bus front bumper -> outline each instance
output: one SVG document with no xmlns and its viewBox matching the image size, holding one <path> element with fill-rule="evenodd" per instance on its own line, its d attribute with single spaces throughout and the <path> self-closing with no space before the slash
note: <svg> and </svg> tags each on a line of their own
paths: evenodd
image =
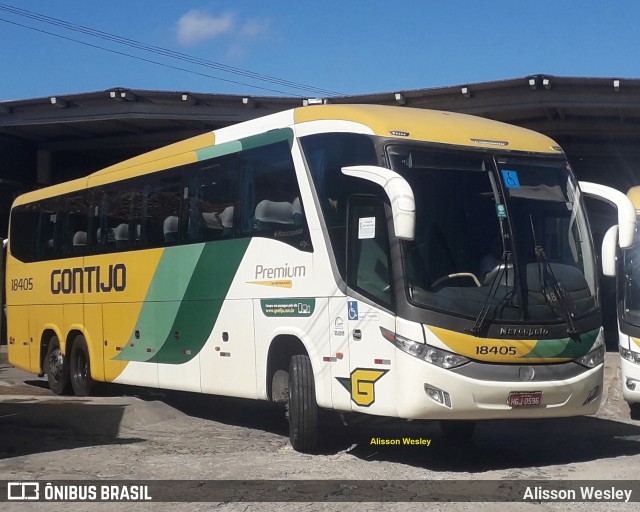
<svg viewBox="0 0 640 512">
<path fill-rule="evenodd" d="M 408 387 L 411 391 L 399 394 L 397 406 L 398 417 L 409 419 L 462 419 L 466 420 L 561 417 L 596 414 L 601 400 L 603 384 L 604 363 L 592 369 L 585 368 L 580 374 L 563 380 L 511 381 L 485 380 L 472 378 L 413 359 L 403 354 L 399 359 L 399 388 Z"/>
</svg>

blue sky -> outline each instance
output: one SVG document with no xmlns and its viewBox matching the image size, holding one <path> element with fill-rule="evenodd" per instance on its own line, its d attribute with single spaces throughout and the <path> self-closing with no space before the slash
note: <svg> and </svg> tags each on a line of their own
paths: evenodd
<svg viewBox="0 0 640 512">
<path fill-rule="evenodd" d="M 320 97 L 329 95 L 205 67 L 101 39 L 15 13 L 13 7 L 105 33 L 214 63 L 342 94 L 361 94 L 436 87 L 514 78 L 540 73 L 567 76 L 639 78 L 640 1 L 508 0 L 397 0 L 393 2 L 346 0 L 299 1 L 269 0 L 224 1 L 220 0 L 0 0 L 0 101 L 104 90 L 115 87 L 249 95 Z"/>
</svg>

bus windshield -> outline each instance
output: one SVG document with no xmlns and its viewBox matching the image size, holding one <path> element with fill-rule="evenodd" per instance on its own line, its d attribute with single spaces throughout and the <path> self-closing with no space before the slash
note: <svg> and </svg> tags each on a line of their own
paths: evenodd
<svg viewBox="0 0 640 512">
<path fill-rule="evenodd" d="M 634 245 L 630 248 L 622 251 L 622 271 L 621 276 L 623 280 L 621 284 L 623 305 L 621 314 L 623 324 L 627 324 L 635 326 L 640 326 L 640 240 L 636 239 Z M 640 225 L 636 228 L 640 230 Z"/>
<path fill-rule="evenodd" d="M 418 146 L 393 145 L 387 148 L 391 168 L 403 176 L 413 188 L 416 204 L 416 232 L 414 240 L 403 242 L 403 258 L 409 299 L 417 305 L 474 319 L 478 323 L 493 319 L 511 322 L 526 321 L 572 324 L 573 320 L 592 313 L 597 306 L 596 274 L 590 233 L 576 183 L 564 160 L 527 157 L 498 157 L 476 152 L 453 152 Z"/>
</svg>

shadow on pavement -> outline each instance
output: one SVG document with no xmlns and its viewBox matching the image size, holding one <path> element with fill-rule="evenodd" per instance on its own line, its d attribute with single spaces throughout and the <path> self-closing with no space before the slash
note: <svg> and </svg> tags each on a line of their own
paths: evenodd
<svg viewBox="0 0 640 512">
<path fill-rule="evenodd" d="M 495 470 L 513 469 L 513 477 L 518 478 L 518 469 L 594 461 L 601 459 L 640 454 L 640 426 L 592 417 L 550 419 L 486 421 L 478 422 L 474 437 L 468 441 L 445 438 L 441 433 L 437 422 L 404 424 L 400 423 L 382 425 L 378 428 L 368 428 L 357 431 L 349 453 L 364 460 L 389 461 L 437 471 L 485 472 Z M 404 437 L 414 439 L 430 439 L 430 445 L 403 445 Z M 371 443 L 374 438 L 401 440 L 399 445 L 377 445 Z"/>
<path fill-rule="evenodd" d="M 125 406 L 88 404 L 77 401 L 71 402 L 56 401 L 49 403 L 43 400 L 28 402 L 17 400 L 0 402 L 0 459 L 45 452 L 100 445 L 121 444 L 128 444 L 142 441 L 134 438 L 118 439 L 118 431 Z"/>
</svg>

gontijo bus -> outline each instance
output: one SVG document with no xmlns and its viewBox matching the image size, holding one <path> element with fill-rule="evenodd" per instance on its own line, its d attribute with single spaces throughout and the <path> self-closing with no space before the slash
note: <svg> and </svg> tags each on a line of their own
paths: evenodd
<svg viewBox="0 0 640 512">
<path fill-rule="evenodd" d="M 551 417 L 595 413 L 601 397 L 604 353 L 595 258 L 581 192 L 564 154 L 553 140 L 527 130 L 466 115 L 399 107 L 328 105 L 299 108 L 217 130 L 120 163 L 81 179 L 25 194 L 15 201 L 11 214 L 7 270 L 9 356 L 11 364 L 35 373 L 46 373 L 53 392 L 88 395 L 95 380 L 287 402 L 292 446 L 309 451 L 317 442 L 318 408 L 400 418 L 452 420 L 443 427 L 469 434 L 476 419 Z"/>
</svg>

